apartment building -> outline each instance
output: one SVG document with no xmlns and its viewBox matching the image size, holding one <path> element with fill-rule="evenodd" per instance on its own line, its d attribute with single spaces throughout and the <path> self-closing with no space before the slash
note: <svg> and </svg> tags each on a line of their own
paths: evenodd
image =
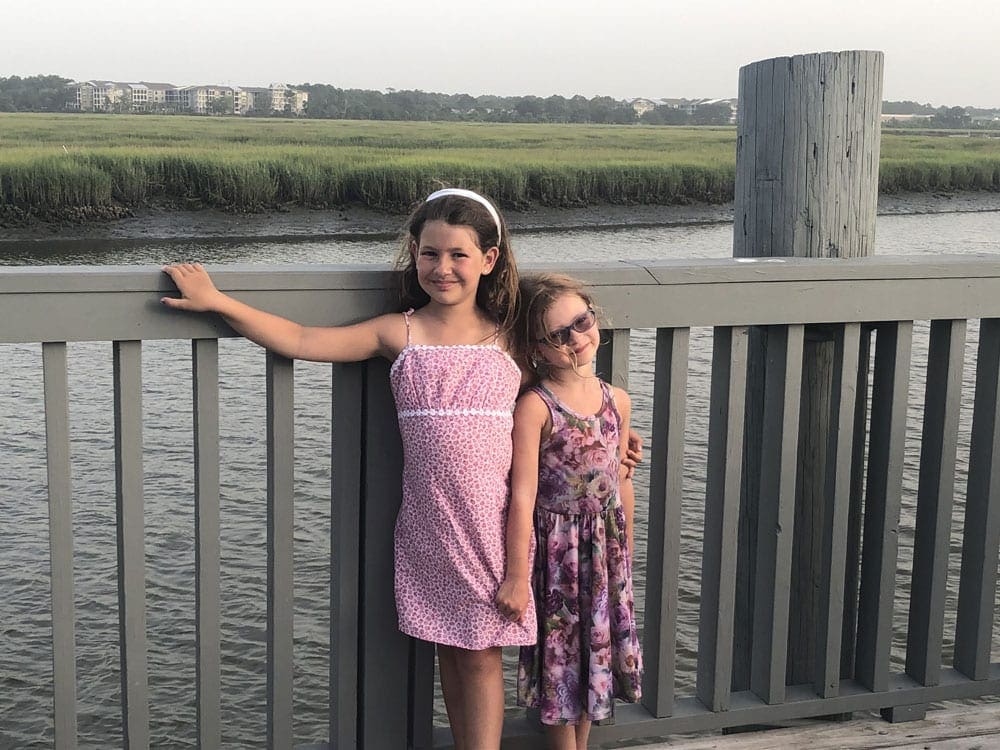
<svg viewBox="0 0 1000 750">
<path fill-rule="evenodd" d="M 75 99 L 66 106 L 80 111 L 137 113 L 142 112 L 170 112 L 202 114 L 225 114 L 244 115 L 277 112 L 299 116 L 304 115 L 308 101 L 308 94 L 284 84 L 272 84 L 268 87 L 237 87 L 221 85 L 196 85 L 179 87 L 169 83 L 137 82 L 87 81 L 77 83 Z"/>
</svg>

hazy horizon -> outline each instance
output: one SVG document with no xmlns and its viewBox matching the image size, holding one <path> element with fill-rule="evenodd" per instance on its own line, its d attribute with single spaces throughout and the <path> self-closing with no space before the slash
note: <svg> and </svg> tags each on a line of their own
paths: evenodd
<svg viewBox="0 0 1000 750">
<path fill-rule="evenodd" d="M 613 7 L 591 0 L 508 1 L 501 6 L 461 5 L 434 0 L 400 6 L 391 0 L 372 0 L 347 8 L 311 0 L 290 0 L 276 7 L 254 0 L 209 4 L 179 0 L 165 7 L 147 0 L 112 0 L 99 6 L 65 0 L 40 0 L 7 8 L 0 32 L 0 76 L 54 74 L 77 80 L 96 79 L 251 86 L 272 83 L 323 83 L 341 88 L 415 90 L 448 94 L 636 98 L 736 98 L 739 67 L 762 59 L 831 50 L 874 49 L 885 53 L 883 100 L 1000 109 L 998 24 L 985 0 L 965 0 L 922 7 L 896 0 L 801 4 L 785 0 L 739 3 L 728 0 L 674 9 L 661 0 L 632 0 Z"/>
</svg>

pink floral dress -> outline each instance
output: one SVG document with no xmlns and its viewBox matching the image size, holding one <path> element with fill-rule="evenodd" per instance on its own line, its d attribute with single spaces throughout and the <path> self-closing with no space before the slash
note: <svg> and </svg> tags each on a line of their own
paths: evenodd
<svg viewBox="0 0 1000 750">
<path fill-rule="evenodd" d="M 578 724 L 582 718 L 598 721 L 612 717 L 614 698 L 635 703 L 641 691 L 641 655 L 634 615 L 634 600 L 624 512 L 619 496 L 619 439 L 621 418 L 615 406 L 610 386 L 602 382 L 604 397 L 600 411 L 594 417 L 575 414 L 542 385 L 533 389 L 550 408 L 552 432 L 540 447 L 538 492 L 535 513 L 536 551 L 533 572 L 533 587 L 538 611 L 539 637 L 537 645 L 521 647 L 518 674 L 518 704 L 539 708 L 543 724 Z"/>
<path fill-rule="evenodd" d="M 407 344 L 391 366 L 390 383 L 396 404 L 404 455 L 402 503 L 395 528 L 395 592 L 400 631 L 408 635 L 436 643 L 473 650 L 535 643 L 536 621 L 533 606 L 522 622 L 511 622 L 499 612 L 494 600 L 506 570 L 506 517 L 509 500 L 509 475 L 512 453 L 512 411 L 520 383 L 520 371 L 512 358 L 497 345 L 425 345 L 411 342 L 407 312 Z"/>
</svg>

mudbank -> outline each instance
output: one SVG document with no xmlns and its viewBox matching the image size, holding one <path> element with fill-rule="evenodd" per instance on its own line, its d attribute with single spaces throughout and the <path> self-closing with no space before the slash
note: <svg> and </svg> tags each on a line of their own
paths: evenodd
<svg viewBox="0 0 1000 750">
<path fill-rule="evenodd" d="M 80 211 L 67 216 L 37 218 L 11 215 L 0 219 L 0 241 L 46 240 L 187 238 L 208 237 L 279 239 L 284 237 L 339 238 L 397 236 L 405 219 L 404 214 L 382 212 L 361 206 L 346 206 L 333 209 L 316 210 L 297 208 L 286 211 L 267 211 L 259 213 L 231 213 L 214 209 L 196 210 L 153 209 L 133 212 L 126 210 L 107 212 Z M 602 204 L 571 208 L 530 207 L 526 209 L 504 211 L 512 230 L 561 230 L 585 227 L 626 227 L 729 223 L 733 217 L 733 204 L 714 205 L 702 204 L 658 206 Z M 984 191 L 955 193 L 915 193 L 880 195 L 879 214 L 910 214 L 985 211 L 1000 211 L 1000 193 Z"/>
</svg>

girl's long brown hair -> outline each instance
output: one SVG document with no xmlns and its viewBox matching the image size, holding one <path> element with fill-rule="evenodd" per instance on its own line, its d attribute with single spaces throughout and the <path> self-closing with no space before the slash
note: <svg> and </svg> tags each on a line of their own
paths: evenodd
<svg viewBox="0 0 1000 750">
<path fill-rule="evenodd" d="M 484 252 L 495 245 L 499 252 L 492 272 L 480 278 L 476 298 L 477 305 L 496 321 L 502 335 L 507 338 L 511 337 L 517 313 L 519 277 L 506 223 L 498 209 L 501 231 L 486 207 L 472 199 L 455 195 L 447 195 L 429 202 L 424 201 L 414 210 L 404 226 L 404 237 L 395 265 L 400 277 L 400 304 L 402 310 L 421 307 L 429 302 L 429 295 L 420 287 L 417 277 L 415 260 L 411 252 L 411 243 L 419 243 L 421 232 L 427 222 L 439 220 L 455 226 L 468 226 L 475 232 L 479 248 Z"/>
</svg>

